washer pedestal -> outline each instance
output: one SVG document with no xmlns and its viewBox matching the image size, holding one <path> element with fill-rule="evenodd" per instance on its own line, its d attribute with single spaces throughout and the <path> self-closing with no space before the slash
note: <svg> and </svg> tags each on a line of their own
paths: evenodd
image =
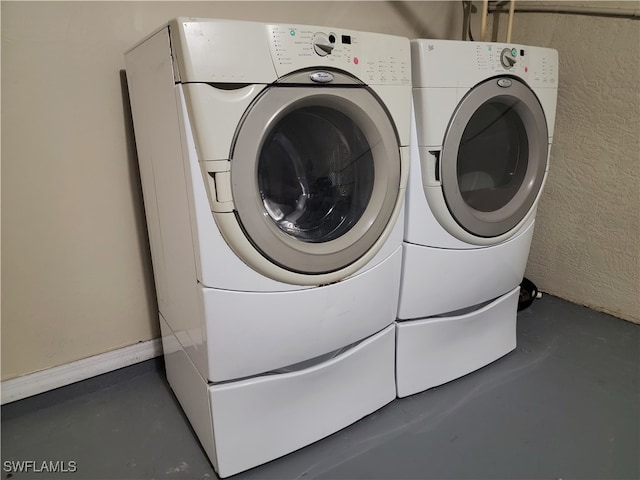
<svg viewBox="0 0 640 480">
<path fill-rule="evenodd" d="M 266 374 L 246 379 L 215 384 L 205 382 L 162 317 L 161 322 L 167 378 L 209 457 L 220 477 L 227 477 L 267 462 L 315 442 L 353 423 L 392 401 L 396 397 L 394 368 L 395 346 L 395 326 L 391 325 L 329 360 L 293 372 Z"/>
</svg>

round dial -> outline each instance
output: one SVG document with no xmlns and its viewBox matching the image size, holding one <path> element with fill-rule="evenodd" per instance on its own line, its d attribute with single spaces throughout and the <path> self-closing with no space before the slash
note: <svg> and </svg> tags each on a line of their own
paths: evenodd
<svg viewBox="0 0 640 480">
<path fill-rule="evenodd" d="M 330 54 L 334 48 L 335 38 L 333 35 L 329 35 L 329 36 L 324 33 L 316 33 L 313 38 L 312 42 L 315 53 L 323 57 Z"/>
<path fill-rule="evenodd" d="M 510 69 L 515 65 L 516 61 L 517 52 L 515 49 L 505 48 L 501 51 L 500 57 L 500 61 L 502 66 L 506 69 Z"/>
</svg>

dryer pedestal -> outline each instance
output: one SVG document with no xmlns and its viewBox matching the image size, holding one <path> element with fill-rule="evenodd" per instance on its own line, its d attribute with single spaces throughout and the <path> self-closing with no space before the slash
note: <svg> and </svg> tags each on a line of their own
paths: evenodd
<svg viewBox="0 0 640 480">
<path fill-rule="evenodd" d="M 396 367 L 397 396 L 402 398 L 448 382 L 474 371 L 494 361 L 516 348 L 516 322 L 519 286 L 511 291 L 479 309 L 469 313 L 456 316 L 430 318 L 408 321 L 400 321 L 396 323 L 397 346 Z"/>
</svg>

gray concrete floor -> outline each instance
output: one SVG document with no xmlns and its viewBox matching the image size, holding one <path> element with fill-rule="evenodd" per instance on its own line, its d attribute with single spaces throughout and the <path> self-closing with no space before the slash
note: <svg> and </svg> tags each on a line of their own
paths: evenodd
<svg viewBox="0 0 640 480">
<path fill-rule="evenodd" d="M 321 441 L 268 464 L 233 477 L 237 479 L 283 479 L 306 478 L 339 479 L 521 479 L 525 478 L 566 479 L 640 479 L 640 327 L 547 295 L 518 315 L 518 348 L 500 360 L 470 375 L 423 393 L 397 400 L 357 423 Z M 201 479 L 217 478 L 166 381 L 160 360 L 152 360 L 17 402 L 2 407 L 2 478 L 148 479 L 152 478 Z M 64 474 L 7 472 L 7 460 L 59 461 L 75 462 L 77 472 Z"/>
</svg>

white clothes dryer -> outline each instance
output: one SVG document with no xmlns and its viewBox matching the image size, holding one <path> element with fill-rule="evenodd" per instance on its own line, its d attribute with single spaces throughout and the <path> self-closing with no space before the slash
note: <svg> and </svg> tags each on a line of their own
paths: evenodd
<svg viewBox="0 0 640 480">
<path fill-rule="evenodd" d="M 557 96 L 558 55 L 555 50 L 519 45 L 439 40 L 412 40 L 411 45 L 412 57 L 414 113 L 412 122 L 411 171 L 407 189 L 403 269 L 398 313 L 397 366 L 398 396 L 406 396 L 449 381 L 487 364 L 515 348 L 515 328 L 519 285 L 523 277 L 531 243 L 536 209 L 547 174 L 549 153 L 552 142 Z"/>
<path fill-rule="evenodd" d="M 158 300 L 167 378 L 220 477 L 231 475 L 279 457 L 331 434 L 395 399 L 395 325 L 402 259 L 403 207 L 408 170 L 411 98 L 410 47 L 406 38 L 326 27 L 185 18 L 179 18 L 157 31 L 126 53 L 127 74 Z"/>
</svg>

